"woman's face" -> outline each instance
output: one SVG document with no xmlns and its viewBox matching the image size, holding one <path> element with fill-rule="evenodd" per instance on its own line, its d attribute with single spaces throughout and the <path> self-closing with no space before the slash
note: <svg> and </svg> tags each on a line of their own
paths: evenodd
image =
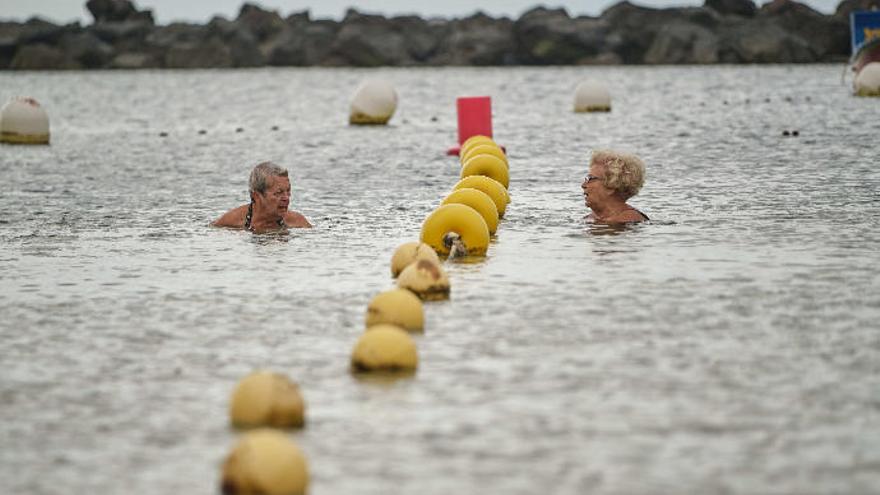
<svg viewBox="0 0 880 495">
<path fill-rule="evenodd" d="M 255 199 L 263 204 L 261 206 L 280 215 L 284 215 L 288 209 L 290 198 L 291 189 L 289 179 L 286 177 L 273 176 L 268 178 L 268 187 L 264 193 L 257 193 Z"/>
<path fill-rule="evenodd" d="M 604 179 L 606 170 L 604 164 L 592 162 L 589 168 L 588 173 L 581 186 L 583 191 L 586 206 L 590 207 L 603 199 L 607 196 L 608 189 L 604 186 Z"/>
</svg>

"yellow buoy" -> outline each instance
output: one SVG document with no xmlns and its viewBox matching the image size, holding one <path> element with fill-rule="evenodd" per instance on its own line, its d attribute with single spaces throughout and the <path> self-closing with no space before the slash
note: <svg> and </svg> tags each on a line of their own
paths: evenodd
<svg viewBox="0 0 880 495">
<path fill-rule="evenodd" d="M 298 447 L 280 431 L 266 428 L 245 433 L 223 462 L 223 476 L 221 490 L 224 495 L 301 495 L 307 492 L 309 481 L 309 472 L 305 457 Z"/>
<path fill-rule="evenodd" d="M 468 255 L 477 256 L 482 256 L 486 254 L 490 238 L 489 229 L 484 219 L 474 208 L 461 204 L 446 204 L 440 206 L 427 217 L 422 225 L 421 236 L 421 241 L 431 246 L 439 255 L 444 256 L 448 255 L 450 251 L 446 237 L 450 232 L 459 235 Z"/>
<path fill-rule="evenodd" d="M 502 161 L 509 169 L 509 164 L 505 154 L 499 146 L 492 144 L 480 144 L 470 148 L 466 154 L 461 156 L 461 163 L 464 164 L 469 159 L 475 156 L 485 154 L 494 156 L 502 160 Z"/>
<path fill-rule="evenodd" d="M 503 187 L 508 188 L 509 184 L 509 175 L 508 168 L 501 159 L 491 155 L 475 155 L 463 164 L 461 171 L 461 178 L 476 175 L 482 175 L 493 178 L 500 183 Z"/>
<path fill-rule="evenodd" d="M 12 144 L 49 144 L 50 138 L 48 114 L 35 99 L 27 97 L 18 97 L 10 100 L 0 111 L 0 142 Z"/>
<path fill-rule="evenodd" d="M 593 81 L 584 81 L 578 85 L 575 91 L 574 106 L 574 111 L 578 113 L 591 112 L 611 112 L 611 96 L 607 89 L 602 85 Z"/>
<path fill-rule="evenodd" d="M 447 275 L 441 266 L 437 263 L 427 260 L 420 260 L 409 265 L 399 276 L 397 283 L 400 288 L 409 290 L 415 294 L 421 299 L 426 301 L 448 299 L 450 291 L 450 284 Z"/>
<path fill-rule="evenodd" d="M 368 328 L 357 342 L 352 354 L 351 363 L 353 371 L 371 371 L 410 372 L 416 370 L 418 363 L 418 357 L 415 343 L 406 331 L 394 325 L 380 324 Z"/>
<path fill-rule="evenodd" d="M 499 218 L 503 218 L 507 204 L 511 201 L 507 189 L 497 181 L 489 177 L 481 175 L 472 175 L 462 179 L 454 186 L 453 190 L 465 188 L 472 188 L 480 190 L 487 194 L 495 204 Z"/>
<path fill-rule="evenodd" d="M 261 426 L 280 427 L 300 427 L 304 425 L 304 417 L 305 404 L 298 386 L 287 377 L 283 375 L 266 371 L 257 371 L 243 378 L 237 385 L 232 395 L 229 407 L 231 422 L 234 426 L 242 428 Z"/>
<path fill-rule="evenodd" d="M 349 120 L 351 125 L 385 125 L 393 115 L 396 109 L 398 98 L 393 86 L 385 80 L 371 79 L 363 82 L 356 90 L 351 103 Z"/>
<path fill-rule="evenodd" d="M 443 200 L 442 204 L 463 204 L 469 206 L 478 212 L 486 222 L 490 235 L 495 234 L 499 221 L 498 212 L 494 202 L 490 196 L 478 189 L 472 188 L 455 189 Z"/>
<path fill-rule="evenodd" d="M 394 289 L 377 294 L 369 303 L 366 313 L 366 328 L 381 324 L 392 324 L 411 331 L 421 331 L 424 326 L 424 313 L 421 301 L 415 294 L 408 290 L 402 289 Z"/>
<path fill-rule="evenodd" d="M 490 137 L 483 135 L 475 135 L 470 137 L 460 146 L 459 153 L 460 157 L 466 153 L 470 148 L 479 144 L 495 144 L 495 141 Z"/>
<path fill-rule="evenodd" d="M 403 269 L 414 261 L 421 259 L 427 259 L 435 262 L 439 264 L 440 261 L 435 251 L 429 246 L 420 242 L 409 242 L 401 245 L 396 249 L 392 257 L 391 264 L 391 269 L 392 275 L 395 279 Z"/>
</svg>

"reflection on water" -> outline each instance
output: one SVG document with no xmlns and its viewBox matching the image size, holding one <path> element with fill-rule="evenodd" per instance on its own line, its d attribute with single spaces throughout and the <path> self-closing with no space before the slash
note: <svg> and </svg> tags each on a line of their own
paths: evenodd
<svg viewBox="0 0 880 495">
<path fill-rule="evenodd" d="M 447 258 L 446 262 L 464 265 L 474 264 L 478 264 L 486 262 L 486 257 L 480 256 L 473 256 L 465 255 L 463 256 L 451 257 Z"/>
<path fill-rule="evenodd" d="M 368 373 L 352 371 L 351 375 L 358 383 L 365 384 L 382 389 L 390 389 L 401 384 L 412 380 L 416 373 L 415 371 L 411 372 L 372 372 Z"/>
<path fill-rule="evenodd" d="M 286 243 L 290 241 L 292 236 L 290 229 L 284 229 L 279 231 L 261 233 L 259 234 L 253 234 L 249 232 L 242 231 L 246 236 L 250 236 L 251 241 L 255 244 L 264 246 L 276 243 Z"/>
<path fill-rule="evenodd" d="M 337 69 L 0 74 L 0 98 L 31 93 L 50 111 L 53 146 L 0 148 L 0 438 L 0 471 L 5 493 L 216 493 L 221 461 L 236 437 L 228 429 L 227 400 L 237 380 L 257 367 L 288 373 L 300 384 L 308 404 L 308 428 L 291 434 L 310 459 L 314 493 L 873 493 L 880 484 L 877 391 L 880 385 L 878 214 L 879 173 L 874 164 L 876 102 L 852 98 L 838 84 L 837 66 L 341 70 Z M 459 179 L 459 163 L 443 154 L 455 139 L 454 98 L 466 94 L 492 94 L 496 137 L 509 150 L 512 202 L 485 259 L 447 261 L 452 300 L 426 304 L 426 332 L 416 337 L 421 367 L 415 375 L 388 383 L 350 374 L 350 353 L 363 328 L 365 306 L 377 292 L 395 287 L 388 268 L 394 247 L 418 238 L 422 221 Z M 650 214 L 652 222 L 622 227 L 587 225 L 580 185 L 593 148 L 620 148 L 646 160 L 649 177 L 632 205 Z M 268 158 L 291 169 L 292 207 L 310 217 L 316 228 L 257 236 L 207 225 L 234 204 L 245 202 L 249 167 Z M 387 129 L 348 128 L 345 119 L 350 92 L 365 76 L 379 74 L 393 80 L 400 95 L 400 110 Z M 571 91 L 586 78 L 614 82 L 615 112 L 599 115 L 570 113 Z M 248 98 L 228 99 L 231 86 Z M 784 129 L 799 129 L 799 137 L 781 136 Z"/>
<path fill-rule="evenodd" d="M 585 231 L 588 234 L 594 236 L 615 236 L 623 234 L 633 230 L 637 227 L 641 227 L 643 225 L 631 224 L 604 224 L 587 221 L 587 227 Z"/>
</svg>

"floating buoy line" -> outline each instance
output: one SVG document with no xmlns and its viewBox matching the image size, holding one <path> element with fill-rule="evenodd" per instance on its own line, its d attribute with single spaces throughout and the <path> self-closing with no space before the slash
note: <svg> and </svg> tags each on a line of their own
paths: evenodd
<svg viewBox="0 0 880 495">
<path fill-rule="evenodd" d="M 484 135 L 476 135 L 467 139 L 460 147 L 461 179 L 435 210 L 423 220 L 419 241 L 405 242 L 397 247 L 391 257 L 390 270 L 393 278 L 397 279 L 397 289 L 383 292 L 375 296 L 367 308 L 365 331 L 355 345 L 351 358 L 351 370 L 356 373 L 379 371 L 414 373 L 418 364 L 417 350 L 408 332 L 425 330 L 423 302 L 446 300 L 450 298 L 451 284 L 440 260 L 460 256 L 484 257 L 510 200 L 507 190 L 509 175 L 507 155 L 492 138 Z"/>
</svg>

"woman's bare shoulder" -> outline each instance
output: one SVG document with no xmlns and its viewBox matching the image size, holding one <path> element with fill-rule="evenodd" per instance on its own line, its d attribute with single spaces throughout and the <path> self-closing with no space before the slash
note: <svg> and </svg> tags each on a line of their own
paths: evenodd
<svg viewBox="0 0 880 495">
<path fill-rule="evenodd" d="M 242 205 L 227 212 L 211 224 L 217 227 L 240 228 L 243 228 L 248 205 Z"/>
<path fill-rule="evenodd" d="M 641 222 L 647 220 L 647 217 L 639 211 L 633 208 L 631 208 L 620 213 L 614 220 L 617 223 L 624 223 Z"/>
<path fill-rule="evenodd" d="M 312 225 L 305 216 L 298 212 L 294 211 L 288 211 L 284 216 L 284 221 L 287 226 L 293 228 L 311 228 Z"/>
</svg>

